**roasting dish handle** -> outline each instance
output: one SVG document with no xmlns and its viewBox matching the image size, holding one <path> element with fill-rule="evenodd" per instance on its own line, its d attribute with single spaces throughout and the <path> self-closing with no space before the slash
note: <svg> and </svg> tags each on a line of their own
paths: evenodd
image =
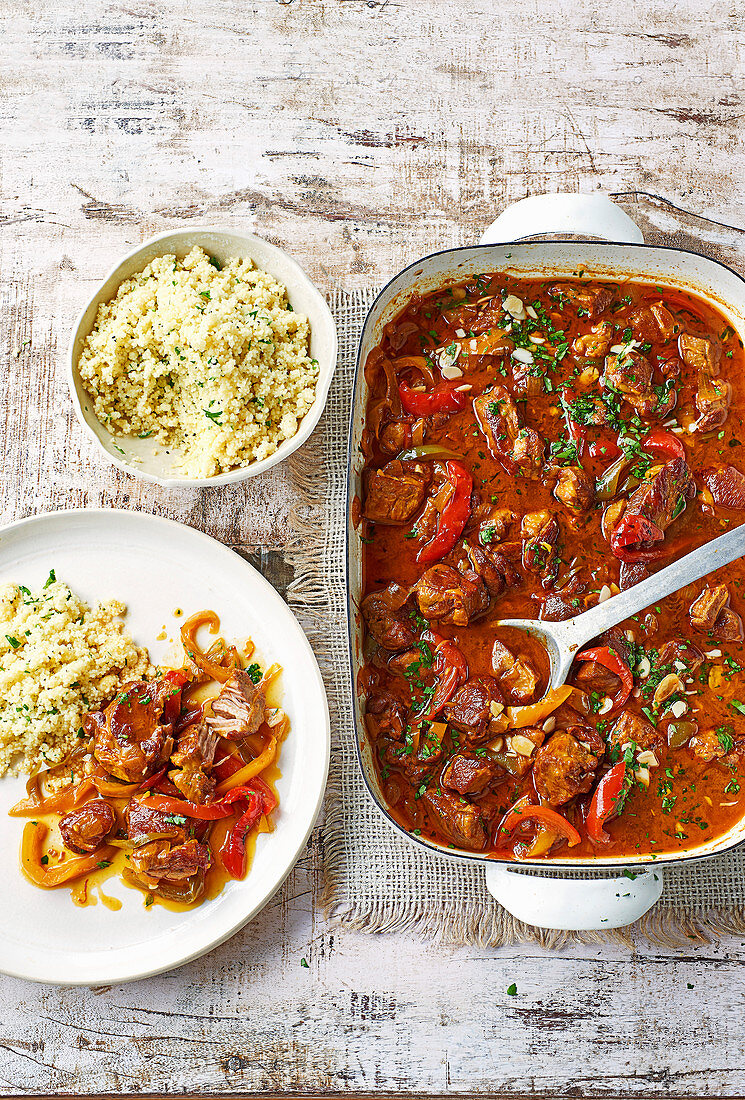
<svg viewBox="0 0 745 1100">
<path fill-rule="evenodd" d="M 562 879 L 524 873 L 503 865 L 494 864 L 486 867 L 486 884 L 489 891 L 500 904 L 516 918 L 532 926 L 555 930 L 582 931 L 614 929 L 632 924 L 647 912 L 659 899 L 663 886 L 663 875 L 660 869 L 630 873 L 628 877 L 574 879 Z"/>
<path fill-rule="evenodd" d="M 597 237 L 607 241 L 634 244 L 644 244 L 643 233 L 632 219 L 606 196 L 601 194 L 553 193 L 532 196 L 509 205 L 483 233 L 479 244 L 497 244 L 517 241 L 524 238 L 552 234 L 569 234 L 584 237 Z"/>
</svg>

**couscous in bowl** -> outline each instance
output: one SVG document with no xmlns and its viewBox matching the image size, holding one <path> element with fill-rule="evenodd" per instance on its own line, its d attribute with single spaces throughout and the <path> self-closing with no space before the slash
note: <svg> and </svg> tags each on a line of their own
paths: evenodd
<svg viewBox="0 0 745 1100">
<path fill-rule="evenodd" d="M 82 311 L 73 332 L 69 350 L 68 377 L 72 400 L 80 423 L 111 463 L 142 479 L 169 486 L 206 487 L 234 483 L 264 472 L 287 457 L 308 439 L 323 410 L 336 363 L 337 340 L 334 323 L 325 300 L 298 265 L 281 250 L 255 236 L 206 228 L 199 228 L 158 235 L 128 254 L 109 274 Z M 101 308 L 113 305 L 122 285 L 136 278 L 155 260 L 156 269 L 159 258 L 174 256 L 181 267 L 195 248 L 201 249 L 223 268 L 237 260 L 251 260 L 256 272 L 270 284 L 275 280 L 286 288 L 290 311 L 307 320 L 311 334 L 307 358 L 313 363 L 314 390 L 309 399 L 307 391 L 298 406 L 297 431 L 288 438 L 277 436 L 272 452 L 246 464 L 211 474 L 195 474 L 194 463 L 188 468 L 177 448 L 166 446 L 157 433 L 121 434 L 121 425 L 102 423 L 102 406 L 96 395 L 89 393 L 90 373 L 86 366 L 87 379 L 81 377 L 81 357 L 99 321 Z"/>
</svg>

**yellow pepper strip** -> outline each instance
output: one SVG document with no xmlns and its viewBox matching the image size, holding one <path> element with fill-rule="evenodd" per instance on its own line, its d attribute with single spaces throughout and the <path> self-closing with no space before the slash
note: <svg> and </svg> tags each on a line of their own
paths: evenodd
<svg viewBox="0 0 745 1100">
<path fill-rule="evenodd" d="M 48 828 L 43 822 L 27 822 L 24 828 L 21 847 L 21 867 L 27 878 L 35 885 L 46 889 L 55 888 L 75 879 L 79 878 L 96 870 L 102 862 L 110 858 L 114 852 L 112 847 L 105 845 L 90 855 L 72 859 L 51 867 L 42 863 L 42 847 L 48 833 Z"/>
<path fill-rule="evenodd" d="M 533 726 L 544 720 L 558 707 L 568 699 L 573 690 L 570 685 L 565 684 L 558 688 L 549 690 L 541 700 L 533 704 L 523 706 L 507 707 L 507 714 L 511 728 L 520 728 Z"/>
<path fill-rule="evenodd" d="M 216 794 L 222 794 L 233 788 L 242 784 L 253 778 L 270 765 L 275 759 L 277 748 L 277 739 L 273 736 L 259 756 L 231 776 L 226 779 L 216 787 Z"/>
</svg>

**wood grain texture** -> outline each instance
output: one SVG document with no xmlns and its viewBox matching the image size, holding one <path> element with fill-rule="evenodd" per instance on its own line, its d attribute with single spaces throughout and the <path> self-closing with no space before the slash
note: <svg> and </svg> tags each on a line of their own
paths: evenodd
<svg viewBox="0 0 745 1100">
<path fill-rule="evenodd" d="M 74 317 L 96 282 L 121 253 L 155 231 L 207 221 L 255 231 L 290 250 L 324 289 L 378 283 L 418 255 L 452 244 L 471 243 L 506 202 L 548 189 L 614 192 L 651 238 L 701 250 L 745 269 L 745 151 L 743 147 L 745 21 L 742 6 L 721 0 L 674 5 L 636 0 L 495 3 L 491 0 L 82 0 L 3 0 L 0 42 L 0 350 L 4 427 L 0 468 L 0 521 L 50 508 L 123 506 L 172 516 L 255 553 L 283 548 L 285 519 L 299 492 L 285 467 L 236 487 L 200 492 L 157 489 L 112 470 L 95 455 L 76 424 L 65 392 L 64 353 Z M 684 952 L 577 947 L 568 950 L 448 948 L 394 936 L 369 938 L 334 927 L 318 912 L 321 844 L 317 835 L 281 894 L 250 927 L 208 957 L 170 974 L 121 988 L 65 991 L 0 978 L 0 1091 L 4 1093 L 316 1093 L 381 1092 L 680 1096 L 745 1092 L 740 940 Z"/>
</svg>

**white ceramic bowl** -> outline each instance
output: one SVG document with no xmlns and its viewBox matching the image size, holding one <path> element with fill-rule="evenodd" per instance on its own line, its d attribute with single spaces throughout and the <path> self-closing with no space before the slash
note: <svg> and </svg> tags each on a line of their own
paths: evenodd
<svg viewBox="0 0 745 1100">
<path fill-rule="evenodd" d="M 337 335 L 332 315 L 323 297 L 299 265 L 280 249 L 253 235 L 210 227 L 196 227 L 157 235 L 131 251 L 112 268 L 80 313 L 73 330 L 68 352 L 68 382 L 73 405 L 82 427 L 108 461 L 131 474 L 148 481 L 171 487 L 212 487 L 238 482 L 262 473 L 284 460 L 307 440 L 323 412 L 337 360 Z M 169 254 L 184 258 L 194 246 L 199 246 L 224 264 L 234 257 L 248 258 L 287 287 L 290 303 L 295 311 L 308 317 L 311 329 L 311 354 L 319 366 L 314 404 L 301 421 L 296 435 L 283 443 L 268 458 L 211 477 L 191 478 L 179 473 L 174 456 L 166 454 L 163 445 L 156 440 L 112 435 L 98 420 L 77 369 L 78 360 L 85 340 L 92 328 L 100 305 L 112 299 L 123 281 L 140 271 L 156 257 Z"/>
</svg>

